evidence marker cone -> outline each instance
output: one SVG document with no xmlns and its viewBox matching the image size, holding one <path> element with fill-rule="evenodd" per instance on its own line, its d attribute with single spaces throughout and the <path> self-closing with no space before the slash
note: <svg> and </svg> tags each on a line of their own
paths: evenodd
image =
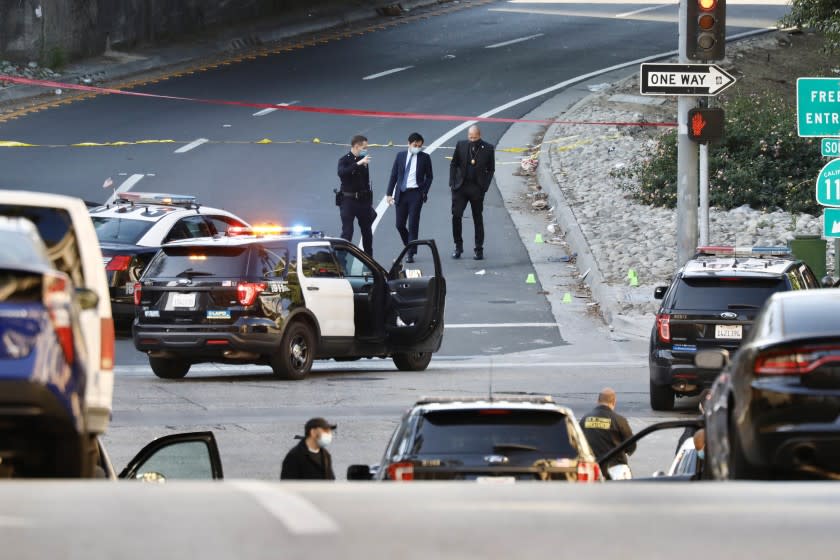
<svg viewBox="0 0 840 560">
<path fill-rule="evenodd" d="M 562 302 L 564 304 L 568 304 L 572 303 L 572 298 L 570 293 L 566 292 L 563 297 Z"/>
<path fill-rule="evenodd" d="M 542 236 L 540 233 L 537 233 L 534 240 L 534 243 L 539 244 L 545 243 L 544 242 Z"/>
<path fill-rule="evenodd" d="M 526 284 L 536 284 L 536 281 L 535 276 L 533 273 L 529 273 L 526 279 Z"/>
</svg>

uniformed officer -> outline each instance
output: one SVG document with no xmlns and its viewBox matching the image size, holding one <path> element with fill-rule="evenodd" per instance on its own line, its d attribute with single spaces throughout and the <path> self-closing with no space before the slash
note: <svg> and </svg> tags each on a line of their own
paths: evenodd
<svg viewBox="0 0 840 560">
<path fill-rule="evenodd" d="M 633 435 L 632 430 L 624 417 L 614 411 L 617 402 L 615 390 L 605 387 L 598 395 L 597 406 L 580 420 L 580 424 L 596 458 L 601 457 L 625 440 Z M 636 447 L 634 443 L 626 449 L 626 451 L 613 458 L 605 467 L 609 472 L 612 479 L 618 479 L 631 478 L 627 455 L 635 451 Z"/>
<path fill-rule="evenodd" d="M 367 151 L 368 145 L 368 139 L 361 135 L 356 135 L 351 140 L 351 150 L 339 159 L 338 166 L 338 175 L 340 179 L 340 214 L 342 225 L 341 237 L 348 241 L 352 241 L 354 230 L 354 220 L 358 221 L 362 236 L 363 249 L 368 255 L 373 256 L 372 241 L 373 236 L 372 226 L 377 214 L 372 204 L 373 198 L 369 172 L 369 165 L 371 158 Z"/>
</svg>

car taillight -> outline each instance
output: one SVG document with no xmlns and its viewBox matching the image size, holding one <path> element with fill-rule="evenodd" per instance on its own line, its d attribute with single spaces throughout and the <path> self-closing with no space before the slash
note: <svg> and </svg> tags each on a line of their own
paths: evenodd
<svg viewBox="0 0 840 560">
<path fill-rule="evenodd" d="M 671 342 L 670 323 L 670 314 L 657 314 L 656 318 L 658 335 L 661 342 Z"/>
<path fill-rule="evenodd" d="M 112 318 L 103 318 L 101 321 L 101 336 L 100 369 L 107 371 L 113 370 L 114 365 L 114 356 L 115 336 L 114 323 Z"/>
<path fill-rule="evenodd" d="M 601 481 L 601 471 L 599 465 L 594 462 L 579 461 L 577 465 L 577 482 L 584 483 L 589 483 Z"/>
<path fill-rule="evenodd" d="M 259 293 L 263 292 L 266 288 L 266 283 L 239 282 L 237 287 L 238 301 L 242 306 L 249 306 L 254 303 Z"/>
<path fill-rule="evenodd" d="M 414 481 L 414 465 L 410 462 L 397 462 L 389 465 L 387 469 L 389 479 L 396 481 Z"/>
<path fill-rule="evenodd" d="M 142 285 L 139 281 L 134 284 L 134 293 L 133 291 L 134 305 L 139 306 L 142 300 Z"/>
<path fill-rule="evenodd" d="M 62 274 L 44 274 L 43 301 L 48 313 L 57 338 L 65 357 L 65 361 L 70 365 L 74 360 L 74 344 L 72 326 L 70 284 L 68 278 Z"/>
<path fill-rule="evenodd" d="M 773 351 L 759 355 L 756 359 L 754 366 L 754 372 L 757 376 L 790 375 L 794 376 L 807 374 L 828 363 L 840 363 L 840 346 L 822 346 L 820 347 L 805 347 Z"/>
<path fill-rule="evenodd" d="M 106 271 L 124 271 L 128 269 L 132 259 L 132 257 L 128 255 L 117 255 L 113 256 L 106 267 Z"/>
</svg>

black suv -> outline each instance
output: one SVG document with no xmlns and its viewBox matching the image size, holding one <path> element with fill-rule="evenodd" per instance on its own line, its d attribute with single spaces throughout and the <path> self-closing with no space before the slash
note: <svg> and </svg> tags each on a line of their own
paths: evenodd
<svg viewBox="0 0 840 560">
<path fill-rule="evenodd" d="M 786 248 L 756 248 L 749 251 L 730 247 L 707 247 L 698 249 L 698 254 L 678 271 L 669 287 L 656 287 L 654 298 L 663 300 L 651 333 L 649 357 L 650 379 L 650 403 L 654 410 L 673 410 L 676 396 L 692 396 L 711 386 L 720 370 L 704 370 L 695 366 L 694 357 L 697 351 L 706 348 L 722 348 L 732 351 L 736 350 L 747 333 L 760 307 L 774 292 L 818 288 L 820 284 L 806 264 L 792 258 Z"/>
<path fill-rule="evenodd" d="M 465 480 L 501 482 L 528 480 L 587 482 L 601 482 L 601 473 L 592 451 L 571 410 L 555 404 L 551 397 L 519 397 L 473 398 L 422 399 L 406 412 L 391 438 L 380 466 L 373 473 L 368 465 L 354 465 L 348 468 L 348 480 L 372 479 L 399 481 L 428 480 Z"/>
<path fill-rule="evenodd" d="M 133 326 L 134 347 L 148 355 L 152 371 L 161 378 L 182 378 L 194 363 L 208 362 L 269 364 L 277 376 L 289 379 L 302 379 L 309 373 L 314 359 L 354 360 L 363 357 L 391 357 L 400 370 L 424 370 L 441 344 L 444 328 L 445 281 L 435 241 L 416 241 L 409 244 L 388 271 L 349 242 L 306 232 L 280 235 L 268 234 L 224 236 L 166 244 L 155 256 L 134 289 L 136 315 Z M 409 269 L 402 266 L 409 248 L 420 249 L 418 264 Z"/>
</svg>

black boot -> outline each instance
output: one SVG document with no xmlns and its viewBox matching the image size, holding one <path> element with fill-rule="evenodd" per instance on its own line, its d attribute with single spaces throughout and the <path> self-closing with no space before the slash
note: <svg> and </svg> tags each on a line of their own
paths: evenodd
<svg viewBox="0 0 840 560">
<path fill-rule="evenodd" d="M 474 260 L 483 260 L 484 258 L 483 249 L 481 248 L 476 248 L 474 254 Z"/>
<path fill-rule="evenodd" d="M 455 259 L 460 259 L 463 252 L 463 249 L 460 247 L 456 247 L 453 253 L 452 254 L 452 258 Z"/>
</svg>

